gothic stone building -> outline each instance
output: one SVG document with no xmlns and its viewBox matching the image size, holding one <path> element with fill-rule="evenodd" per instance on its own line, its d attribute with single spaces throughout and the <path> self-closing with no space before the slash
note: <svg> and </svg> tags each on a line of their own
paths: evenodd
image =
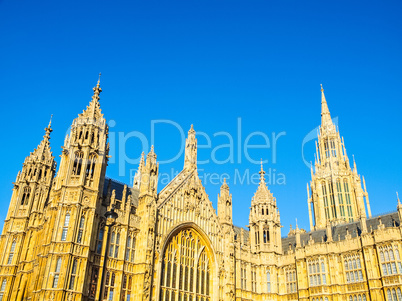
<svg viewBox="0 0 402 301">
<path fill-rule="evenodd" d="M 262 166 L 260 173 L 260 183 L 251 202 L 248 230 L 237 227 L 232 224 L 232 199 L 227 182 L 223 183 L 219 194 L 217 212 L 213 207 L 197 174 L 197 141 L 192 126 L 186 139 L 184 168 L 169 184 L 158 192 L 158 164 L 153 147 L 141 161 L 132 187 L 105 177 L 108 159 L 108 127 L 100 108 L 99 95 L 102 90 L 98 81 L 90 104 L 74 121 L 62 148 L 60 165 L 56 176 L 56 164 L 50 148 L 51 124 L 46 128 L 44 137 L 37 148 L 26 158 L 13 186 L 13 192 L 0 241 L 0 301 L 43 300 L 184 301 L 259 300 L 365 301 L 370 300 L 402 301 L 401 226 L 402 206 L 398 200 L 397 211 L 375 218 L 371 216 L 368 194 L 355 165 L 351 167 L 342 138 L 332 122 L 323 90 L 321 104 L 322 108 L 315 166 L 311 171 L 312 180 L 308 188 L 308 204 L 311 230 L 307 232 L 297 227 L 291 230 L 287 237 L 282 238 L 279 209 L 275 198 L 266 185 Z M 117 220 L 105 219 L 105 213 L 112 210 L 118 214 Z"/>
</svg>

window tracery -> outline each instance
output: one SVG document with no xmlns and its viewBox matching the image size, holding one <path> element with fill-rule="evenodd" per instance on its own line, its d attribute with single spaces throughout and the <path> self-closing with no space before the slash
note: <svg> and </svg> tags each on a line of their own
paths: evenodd
<svg viewBox="0 0 402 301">
<path fill-rule="evenodd" d="M 79 175 L 81 174 L 82 164 L 83 156 L 83 152 L 79 151 L 75 153 L 75 158 L 73 168 L 73 175 Z"/>
<path fill-rule="evenodd" d="M 23 193 L 23 195 L 21 201 L 21 205 L 27 205 L 30 197 L 30 193 L 31 191 L 30 187 L 25 187 Z"/>
<path fill-rule="evenodd" d="M 16 244 L 16 240 L 14 239 L 12 243 L 8 259 L 7 263 L 8 265 L 12 264 L 12 262 L 15 250 Z"/>
<path fill-rule="evenodd" d="M 62 231 L 61 241 L 66 241 L 67 235 L 69 224 L 70 219 L 70 215 L 68 212 L 65 216 L 64 223 Z"/>
<path fill-rule="evenodd" d="M 59 258 L 57 260 L 55 269 L 54 274 L 53 283 L 52 288 L 57 288 L 58 286 L 59 277 L 61 268 L 61 264 L 62 260 L 63 259 Z"/>
<path fill-rule="evenodd" d="M 4 300 L 3 299 L 4 294 L 6 287 L 7 281 L 5 278 L 2 282 L 0 289 L 0 301 Z"/>
<path fill-rule="evenodd" d="M 364 280 L 363 277 L 360 256 L 356 254 L 357 255 L 353 255 L 345 257 L 344 262 L 345 271 L 346 275 L 346 281 L 347 283 L 351 283 L 360 282 Z"/>
<path fill-rule="evenodd" d="M 396 246 L 388 245 L 389 246 L 384 246 L 379 248 L 380 257 L 381 265 L 381 269 L 384 276 L 398 274 L 398 273 L 402 273 L 402 266 L 399 251 L 397 247 Z"/>
<path fill-rule="evenodd" d="M 209 301 L 211 298 L 211 263 L 208 255 L 206 245 L 198 233 L 192 229 L 187 229 L 181 231 L 173 237 L 167 246 L 163 256 L 162 266 L 160 300 L 167 301 Z"/>
<path fill-rule="evenodd" d="M 308 263 L 308 270 L 309 280 L 310 286 L 313 286 L 326 285 L 326 273 L 325 264 L 323 259 L 318 259 L 316 260 L 310 260 Z"/>
</svg>

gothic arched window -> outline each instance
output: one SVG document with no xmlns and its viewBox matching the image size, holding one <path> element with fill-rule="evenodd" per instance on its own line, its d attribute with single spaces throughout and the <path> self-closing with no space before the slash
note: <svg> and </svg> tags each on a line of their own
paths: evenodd
<svg viewBox="0 0 402 301">
<path fill-rule="evenodd" d="M 74 289 L 75 279 L 77 275 L 77 259 L 74 259 L 72 268 L 71 273 L 70 280 L 69 289 L 72 290 Z"/>
<path fill-rule="evenodd" d="M 270 239 L 269 235 L 269 231 L 268 229 L 264 229 L 263 232 L 263 237 L 264 243 L 268 243 Z"/>
<path fill-rule="evenodd" d="M 160 299 L 162 301 L 183 300 L 196 300 L 211 301 L 211 263 L 208 249 L 201 236 L 195 231 L 191 229 L 187 229 L 180 232 L 173 237 L 168 244 L 163 254 Z"/>
<path fill-rule="evenodd" d="M 99 269 L 97 267 L 93 267 L 92 273 L 90 286 L 89 293 L 90 298 L 95 298 L 96 290 L 97 289 L 98 275 Z"/>
<path fill-rule="evenodd" d="M 346 178 L 344 181 L 344 186 L 345 196 L 349 221 L 351 221 L 353 220 L 353 216 L 351 202 L 349 190 L 349 186 Z"/>
<path fill-rule="evenodd" d="M 326 141 L 325 140 L 324 145 L 325 150 L 326 158 L 329 158 L 330 157 L 330 153 L 329 148 L 328 141 Z"/>
<path fill-rule="evenodd" d="M 53 283 L 52 288 L 57 288 L 59 279 L 59 276 L 61 268 L 61 263 L 62 259 L 60 258 L 57 259 L 55 270 L 54 273 Z"/>
<path fill-rule="evenodd" d="M 388 301 L 394 301 L 392 299 L 391 290 L 389 289 L 388 288 L 387 293 Z"/>
<path fill-rule="evenodd" d="M 271 293 L 271 278 L 270 273 L 268 270 L 266 275 L 267 279 L 267 293 Z"/>
<path fill-rule="evenodd" d="M 336 145 L 334 140 L 331 140 L 330 143 L 331 151 L 331 155 L 334 157 L 336 157 Z"/>
<path fill-rule="evenodd" d="M 105 289 L 103 298 L 109 300 L 113 300 L 114 293 L 115 279 L 115 273 L 111 273 L 111 275 L 109 271 L 107 271 L 106 276 L 105 285 Z"/>
<path fill-rule="evenodd" d="M 96 253 L 101 254 L 103 241 L 104 233 L 104 229 L 103 225 L 101 225 L 99 231 L 97 242 Z"/>
<path fill-rule="evenodd" d="M 388 245 L 390 246 L 380 247 L 380 259 L 382 268 L 383 276 L 397 274 L 399 273 L 397 272 L 402 273 L 402 265 L 400 259 L 399 252 L 396 246 Z M 394 252 L 395 249 L 395 254 Z"/>
<path fill-rule="evenodd" d="M 78 152 L 75 153 L 75 156 L 73 168 L 73 175 L 79 175 L 81 174 L 82 164 L 83 156 L 83 152 L 78 151 Z"/>
<path fill-rule="evenodd" d="M 120 233 L 115 231 L 114 230 L 111 234 L 110 244 L 109 249 L 109 257 L 112 257 L 117 258 L 118 256 L 119 247 L 120 241 Z"/>
<path fill-rule="evenodd" d="M 332 218 L 336 218 L 337 216 L 335 202 L 334 191 L 333 187 L 333 183 L 331 182 L 328 183 L 330 198 L 331 208 Z"/>
<path fill-rule="evenodd" d="M 68 212 L 65 216 L 64 224 L 63 226 L 61 239 L 62 241 L 66 241 L 68 229 L 70 219 L 70 215 Z"/>
<path fill-rule="evenodd" d="M 135 244 L 136 240 L 135 237 L 130 235 L 129 237 L 128 235 L 126 250 L 125 260 L 128 261 L 134 262 L 135 248 Z"/>
<path fill-rule="evenodd" d="M 129 276 L 128 280 L 127 293 L 127 299 L 125 300 L 129 301 L 131 296 L 131 292 L 132 280 L 132 276 Z"/>
<path fill-rule="evenodd" d="M 77 239 L 77 243 L 81 243 L 82 242 L 83 232 L 84 232 L 85 218 L 83 215 L 80 220 L 78 235 Z"/>
<path fill-rule="evenodd" d="M 336 183 L 337 190 L 338 200 L 340 211 L 341 217 L 344 218 L 345 216 L 345 212 L 343 199 L 342 190 L 342 186 L 340 180 L 338 179 Z"/>
<path fill-rule="evenodd" d="M 89 177 L 91 179 L 93 178 L 95 169 L 96 162 L 97 156 L 96 154 L 91 154 L 87 162 L 86 173 L 86 177 Z"/>
<path fill-rule="evenodd" d="M 330 218 L 329 211 L 328 199 L 326 185 L 325 181 L 323 181 L 322 184 L 322 189 L 324 205 L 325 213 L 327 219 L 329 219 Z"/>
<path fill-rule="evenodd" d="M 12 264 L 13 257 L 15 250 L 16 244 L 16 240 L 13 240 L 10 251 L 7 264 L 10 264 L 8 265 Z"/>
<path fill-rule="evenodd" d="M 0 301 L 4 298 L 3 297 L 6 287 L 7 281 L 5 278 L 2 282 L 0 289 Z"/>
<path fill-rule="evenodd" d="M 23 195 L 21 201 L 21 205 L 27 205 L 30 197 L 30 193 L 31 191 L 30 187 L 25 187 L 23 193 Z"/>
</svg>

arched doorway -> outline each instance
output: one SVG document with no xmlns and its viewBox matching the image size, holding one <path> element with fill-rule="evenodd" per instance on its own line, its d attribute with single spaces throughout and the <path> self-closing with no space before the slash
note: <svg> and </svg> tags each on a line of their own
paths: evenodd
<svg viewBox="0 0 402 301">
<path fill-rule="evenodd" d="M 211 255 L 206 243 L 198 232 L 191 228 L 187 228 L 175 234 L 166 245 L 162 258 L 162 264 L 160 288 L 160 301 L 211 301 L 212 291 Z"/>
</svg>

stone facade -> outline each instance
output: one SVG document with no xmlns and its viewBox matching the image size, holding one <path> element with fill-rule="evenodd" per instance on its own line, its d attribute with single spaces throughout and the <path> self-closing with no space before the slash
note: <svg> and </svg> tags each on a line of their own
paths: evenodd
<svg viewBox="0 0 402 301">
<path fill-rule="evenodd" d="M 102 91 L 98 81 L 90 104 L 73 122 L 62 149 L 60 166 L 56 176 L 56 164 L 50 148 L 51 123 L 45 130 L 45 135 L 38 147 L 26 159 L 15 181 L 11 200 L 0 241 L 0 301 L 41 300 L 126 300 L 147 301 L 273 300 L 354 301 L 379 300 L 401 301 L 402 266 L 400 258 L 402 206 L 398 201 L 397 212 L 372 218 L 364 181 L 357 173 L 356 164 L 351 168 L 344 143 L 331 119 L 324 93 L 322 88 L 322 123 L 319 133 L 316 161 L 308 191 L 308 201 L 311 231 L 307 232 L 297 226 L 282 239 L 279 209 L 275 198 L 266 185 L 262 165 L 260 173 L 260 183 L 251 202 L 248 230 L 234 226 L 232 220 L 232 197 L 226 180 L 222 185 L 218 199 L 217 214 L 197 174 L 197 140 L 193 126 L 187 134 L 184 169 L 165 187 L 158 192 L 158 162 L 153 146 L 147 156 L 143 155 L 132 187 L 106 177 L 109 147 L 108 142 L 108 127 L 100 108 L 99 95 Z M 118 213 L 117 221 L 105 218 L 106 212 Z"/>
</svg>

